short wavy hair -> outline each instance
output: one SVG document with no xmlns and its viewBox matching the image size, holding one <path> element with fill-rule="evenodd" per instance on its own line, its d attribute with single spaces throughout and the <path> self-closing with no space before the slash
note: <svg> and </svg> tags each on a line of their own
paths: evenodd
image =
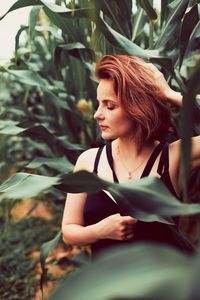
<svg viewBox="0 0 200 300">
<path fill-rule="evenodd" d="M 105 79 L 113 80 L 114 90 L 119 99 L 122 106 L 127 115 L 134 123 L 136 136 L 141 141 L 163 140 L 166 136 L 169 130 L 171 116 L 170 109 L 164 104 L 166 102 L 162 93 L 152 75 L 150 68 L 148 68 L 146 63 L 140 58 L 134 56 L 124 55 L 104 55 L 96 64 L 95 74 L 98 80 Z"/>
</svg>

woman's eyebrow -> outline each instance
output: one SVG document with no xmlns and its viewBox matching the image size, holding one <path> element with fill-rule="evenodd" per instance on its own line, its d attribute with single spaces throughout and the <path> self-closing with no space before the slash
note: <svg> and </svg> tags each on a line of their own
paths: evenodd
<svg viewBox="0 0 200 300">
<path fill-rule="evenodd" d="M 95 99 L 99 102 L 108 103 L 109 102 L 116 103 L 116 101 L 111 99 L 101 99 L 103 100 Z"/>
</svg>

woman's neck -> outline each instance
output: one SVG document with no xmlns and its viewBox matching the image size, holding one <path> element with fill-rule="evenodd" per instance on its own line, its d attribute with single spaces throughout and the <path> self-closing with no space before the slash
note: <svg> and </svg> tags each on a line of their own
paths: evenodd
<svg viewBox="0 0 200 300">
<path fill-rule="evenodd" d="M 149 143 L 142 143 L 138 141 L 134 141 L 133 138 L 117 138 L 113 143 L 113 145 L 115 153 L 119 152 L 119 150 L 121 154 L 124 158 L 125 159 L 135 159 L 141 155 L 145 152 L 149 150 L 154 144 L 153 142 Z"/>
</svg>

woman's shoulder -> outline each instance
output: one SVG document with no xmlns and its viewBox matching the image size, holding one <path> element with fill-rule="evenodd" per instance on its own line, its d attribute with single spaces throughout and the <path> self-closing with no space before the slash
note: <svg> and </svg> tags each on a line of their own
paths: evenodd
<svg viewBox="0 0 200 300">
<path fill-rule="evenodd" d="M 76 163 L 74 171 L 86 170 L 90 172 L 92 172 L 94 167 L 94 164 L 97 153 L 99 149 L 99 147 L 95 147 L 97 148 L 91 148 L 81 153 L 81 154 L 78 158 Z"/>
</svg>

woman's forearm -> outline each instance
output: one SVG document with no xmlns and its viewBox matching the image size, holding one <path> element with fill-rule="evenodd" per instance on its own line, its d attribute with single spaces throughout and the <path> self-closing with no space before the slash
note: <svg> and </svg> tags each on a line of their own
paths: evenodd
<svg viewBox="0 0 200 300">
<path fill-rule="evenodd" d="M 80 245 L 78 246 L 90 244 L 95 242 L 99 239 L 98 237 L 98 233 L 97 224 L 86 226 L 79 225 L 75 224 L 69 224 L 67 225 L 63 225 L 62 230 L 63 235 L 63 239 L 64 243 L 71 245 Z"/>
</svg>

